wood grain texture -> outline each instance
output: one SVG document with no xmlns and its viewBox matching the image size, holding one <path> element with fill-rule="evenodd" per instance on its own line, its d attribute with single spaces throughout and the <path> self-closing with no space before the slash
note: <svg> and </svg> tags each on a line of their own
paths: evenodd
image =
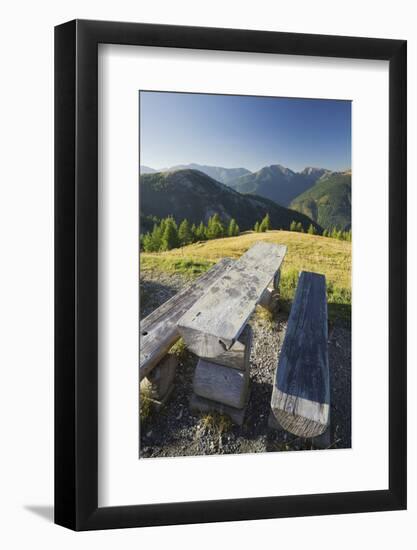
<svg viewBox="0 0 417 550">
<path fill-rule="evenodd" d="M 269 285 L 265 290 L 262 295 L 258 305 L 264 308 L 273 313 L 278 311 L 279 303 L 279 285 L 281 272 L 280 268 Z"/>
<path fill-rule="evenodd" d="M 330 394 L 328 355 L 327 310 L 326 287 L 325 276 L 314 273 L 301 272 L 288 323 L 287 330 L 276 371 L 271 403 L 271 409 L 278 422 L 289 432 L 302 437 L 314 437 L 323 433 L 329 424 Z"/>
<path fill-rule="evenodd" d="M 242 408 L 245 403 L 247 392 L 249 377 L 246 372 L 221 365 L 210 363 L 203 359 L 199 359 L 195 372 L 194 382 L 193 386 L 195 394 L 236 408 Z"/>
<path fill-rule="evenodd" d="M 183 289 L 141 321 L 140 326 L 140 362 L 139 375 L 141 380 L 153 369 L 180 337 L 177 327 L 177 322 L 183 315 L 207 290 L 216 280 L 220 276 L 228 270 L 234 261 L 226 258 L 221 260 L 208 271 L 189 286 Z"/>
<path fill-rule="evenodd" d="M 331 448 L 332 444 L 331 437 L 332 439 L 331 429 L 331 425 L 329 424 L 326 430 L 320 435 L 311 438 L 311 442 L 314 448 L 321 449 L 327 449 Z M 278 421 L 271 410 L 268 420 L 268 428 L 272 430 L 277 431 L 284 430 L 284 426 L 280 425 Z"/>
<path fill-rule="evenodd" d="M 258 304 L 259 305 L 271 312 L 275 312 L 278 307 L 278 302 L 279 296 L 277 291 L 268 287 L 263 293 L 260 300 Z"/>
<path fill-rule="evenodd" d="M 176 356 L 172 354 L 166 354 L 145 378 L 141 381 L 140 386 L 141 390 L 146 392 L 146 395 L 151 399 L 158 401 L 163 401 L 166 396 L 172 389 L 174 381 L 178 360 Z"/>
<path fill-rule="evenodd" d="M 225 351 L 214 358 L 210 359 L 210 362 L 241 370 L 249 369 L 249 365 L 252 342 L 253 334 L 251 326 L 248 323 L 239 336 L 237 340 L 229 350 Z"/>
<path fill-rule="evenodd" d="M 230 349 L 237 339 L 266 289 L 278 272 L 286 252 L 286 246 L 260 242 L 253 246 L 223 274 L 216 281 L 208 290 L 184 315 L 178 322 L 178 328 L 188 348 L 198 356 L 208 358 L 214 358 Z"/>
<path fill-rule="evenodd" d="M 195 372 L 193 386 L 195 394 L 205 398 L 213 400 L 235 408 L 241 408 L 246 404 L 249 385 L 250 357 L 250 351 L 252 336 L 251 328 L 247 327 L 244 332 L 245 338 L 240 341 L 236 342 L 229 352 L 225 352 L 225 356 L 232 351 L 234 347 L 243 345 L 246 351 L 245 356 L 244 369 L 233 368 L 215 363 L 203 359 L 199 359 Z"/>
</svg>

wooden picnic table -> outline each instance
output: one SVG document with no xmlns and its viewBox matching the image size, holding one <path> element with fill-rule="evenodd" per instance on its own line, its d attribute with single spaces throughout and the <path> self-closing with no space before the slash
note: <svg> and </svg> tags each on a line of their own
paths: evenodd
<svg viewBox="0 0 417 550">
<path fill-rule="evenodd" d="M 268 287 L 278 274 L 287 249 L 284 245 L 259 242 L 254 245 L 242 256 L 228 267 L 178 321 L 178 329 L 187 347 L 194 353 L 202 358 L 212 359 L 217 357 L 230 349 L 238 338 L 256 307 L 263 299 Z"/>
</svg>

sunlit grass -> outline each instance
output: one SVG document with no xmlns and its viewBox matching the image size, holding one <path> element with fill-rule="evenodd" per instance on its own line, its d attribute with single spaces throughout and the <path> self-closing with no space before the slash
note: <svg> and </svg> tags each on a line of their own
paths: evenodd
<svg viewBox="0 0 417 550">
<path fill-rule="evenodd" d="M 221 258 L 225 257 L 238 258 L 248 250 L 255 242 L 262 241 L 287 245 L 287 253 L 283 264 L 280 285 L 280 294 L 283 305 L 289 307 L 294 295 L 298 279 L 298 275 L 301 270 L 324 274 L 326 278 L 328 299 L 329 317 L 350 320 L 351 296 L 351 243 L 330 238 L 286 231 L 269 231 L 265 233 L 246 232 L 238 237 L 234 237 L 212 240 L 193 244 L 182 248 L 160 253 L 141 253 L 141 269 L 143 273 L 155 271 L 160 271 L 168 273 L 180 273 L 190 278 L 195 278 L 208 269 Z"/>
<path fill-rule="evenodd" d="M 216 435 L 220 436 L 224 433 L 230 431 L 232 423 L 229 417 L 225 415 L 215 412 L 211 412 L 202 416 L 201 421 L 201 425 L 203 429 L 213 433 Z"/>
<path fill-rule="evenodd" d="M 170 273 L 178 273 L 193 278 L 198 276 L 205 272 L 216 263 L 217 260 L 206 260 L 196 257 L 188 257 L 183 258 L 176 255 L 169 255 L 176 250 L 171 250 L 173 251 L 162 253 L 141 253 L 140 262 L 140 267 L 141 273 L 163 272 Z M 185 250 L 189 247 L 185 247 L 181 250 Z"/>
</svg>

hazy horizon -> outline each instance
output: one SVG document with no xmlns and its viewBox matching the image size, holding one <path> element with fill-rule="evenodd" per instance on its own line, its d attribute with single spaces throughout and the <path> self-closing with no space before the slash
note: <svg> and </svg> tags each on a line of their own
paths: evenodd
<svg viewBox="0 0 417 550">
<path fill-rule="evenodd" d="M 296 173 L 308 168 L 325 169 L 336 172 L 343 172 L 351 170 L 351 166 L 344 167 L 336 170 L 332 170 L 326 166 L 305 166 L 299 170 L 283 164 L 277 162 L 263 166 L 261 166 L 257 169 L 251 170 L 245 166 L 228 166 L 217 164 L 209 164 L 204 162 L 198 163 L 193 161 L 189 162 L 180 162 L 174 165 L 170 166 L 157 167 L 148 165 L 141 162 L 140 166 L 153 169 L 157 172 L 165 171 L 177 166 L 186 166 L 195 164 L 196 165 L 204 166 L 212 168 L 239 169 L 245 169 L 250 172 L 255 173 L 262 169 L 266 167 L 280 165 L 291 170 Z"/>
<path fill-rule="evenodd" d="M 298 173 L 307 167 L 323 168 L 335 171 L 351 170 L 351 102 L 347 100 L 283 98 L 167 92 L 154 92 L 140 91 L 140 164 L 157 170 L 161 170 L 184 164 L 196 164 L 229 168 L 245 168 L 253 173 L 266 166 L 281 165 Z"/>
</svg>

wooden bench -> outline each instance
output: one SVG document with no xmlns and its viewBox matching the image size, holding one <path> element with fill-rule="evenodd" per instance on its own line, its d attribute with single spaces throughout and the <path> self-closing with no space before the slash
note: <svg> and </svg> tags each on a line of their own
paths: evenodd
<svg viewBox="0 0 417 550">
<path fill-rule="evenodd" d="M 147 376 L 156 365 L 162 360 L 169 350 L 180 337 L 177 327 L 178 321 L 191 306 L 199 299 L 216 280 L 228 271 L 233 263 L 232 259 L 222 259 L 209 270 L 190 285 L 179 292 L 140 322 L 140 361 L 139 374 L 140 380 Z"/>
<path fill-rule="evenodd" d="M 210 287 L 188 310 L 181 318 L 178 323 L 178 329 L 188 348 L 201 358 L 210 359 L 216 358 L 231 349 L 241 333 L 254 310 L 261 301 L 267 303 L 269 294 L 268 287 L 277 276 L 286 252 L 286 246 L 260 242 L 252 246 L 248 251 L 225 270 Z"/>
<path fill-rule="evenodd" d="M 286 334 L 279 358 L 278 366 L 276 370 L 271 402 L 272 415 L 280 426 L 291 433 L 304 438 L 311 438 L 319 436 L 327 430 L 330 419 L 330 386 L 329 379 L 326 283 L 323 275 L 307 272 L 301 272 L 289 318 Z"/>
</svg>

